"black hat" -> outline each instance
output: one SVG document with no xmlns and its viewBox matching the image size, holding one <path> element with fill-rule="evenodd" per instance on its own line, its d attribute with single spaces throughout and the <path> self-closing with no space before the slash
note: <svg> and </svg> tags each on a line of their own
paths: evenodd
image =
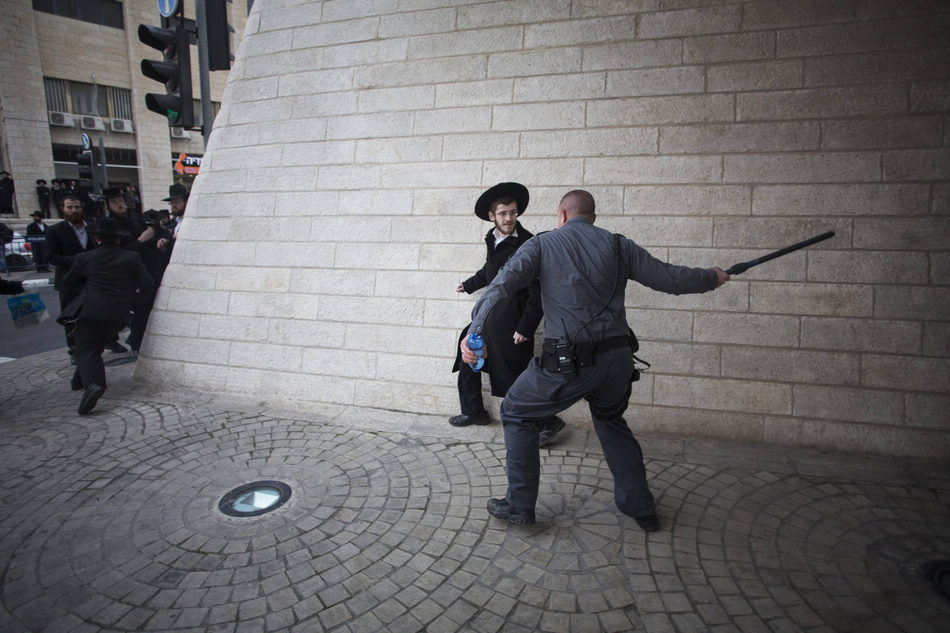
<svg viewBox="0 0 950 633">
<path fill-rule="evenodd" d="M 31 213 L 31 217 L 40 217 L 40 218 L 44 217 L 42 212 L 38 210 L 35 211 Z"/>
<path fill-rule="evenodd" d="M 126 237 L 130 234 L 123 230 L 119 229 L 117 222 L 111 218 L 103 218 L 97 223 L 91 224 L 87 226 L 87 233 L 107 237 Z"/>
<path fill-rule="evenodd" d="M 189 191 L 184 185 L 178 184 L 174 184 L 169 187 L 169 197 L 162 200 L 165 201 L 169 201 L 173 198 L 182 198 L 187 199 L 189 195 Z"/>
<path fill-rule="evenodd" d="M 103 189 L 103 190 L 101 195 L 102 199 L 107 199 L 119 197 L 123 197 L 124 195 L 123 191 L 119 188 L 115 187 L 111 187 Z"/>
<path fill-rule="evenodd" d="M 5 175 L 9 176 L 12 175 L 8 172 L 4 170 L 2 170 L 1 172 L 0 170 L 0 175 Z"/>
<path fill-rule="evenodd" d="M 160 226 L 160 215 L 158 211 L 154 209 L 149 209 L 142 214 L 142 222 L 148 226 Z"/>
<path fill-rule="evenodd" d="M 511 197 L 516 200 L 518 207 L 518 211 L 517 215 L 519 216 L 526 210 L 529 200 L 529 194 L 528 190 L 524 185 L 514 182 L 502 182 L 490 188 L 480 195 L 475 205 L 475 215 L 486 221 L 490 221 L 489 212 L 494 201 L 500 198 L 507 197 Z"/>
<path fill-rule="evenodd" d="M 44 179 L 37 179 L 36 182 L 37 185 L 46 185 L 47 183 L 48 182 Z"/>
</svg>

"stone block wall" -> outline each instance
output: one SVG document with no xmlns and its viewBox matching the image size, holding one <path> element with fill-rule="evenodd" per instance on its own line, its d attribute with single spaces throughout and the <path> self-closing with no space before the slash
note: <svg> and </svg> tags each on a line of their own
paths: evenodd
<svg viewBox="0 0 950 633">
<path fill-rule="evenodd" d="M 262 399 L 373 407 L 450 416 L 458 411 L 454 375 L 450 373 L 458 332 L 467 322 L 474 299 L 453 290 L 484 263 L 484 224 L 471 213 L 480 191 L 504 179 L 526 183 L 533 198 L 522 223 L 533 232 L 553 228 L 557 200 L 571 188 L 588 188 L 598 200 L 598 225 L 627 235 L 661 258 L 688 265 L 731 265 L 831 229 L 836 238 L 746 272 L 714 294 L 672 297 L 632 284 L 627 292 L 628 317 L 654 367 L 634 389 L 628 418 L 635 429 L 834 449 L 947 458 L 950 444 L 950 5 L 940 1 L 802 0 L 775 1 L 643 0 L 634 2 L 429 0 L 362 2 L 269 1 L 255 3 L 169 270 L 158 297 L 137 374 L 142 379 L 252 395 Z M 587 412 L 577 405 L 565 416 L 574 424 L 586 423 Z"/>
</svg>

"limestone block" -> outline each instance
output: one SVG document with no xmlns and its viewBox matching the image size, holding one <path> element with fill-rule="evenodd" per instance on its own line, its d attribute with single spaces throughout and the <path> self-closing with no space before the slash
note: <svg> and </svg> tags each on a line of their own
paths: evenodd
<svg viewBox="0 0 950 633">
<path fill-rule="evenodd" d="M 645 39 L 662 38 L 738 31 L 742 20 L 741 7 L 733 5 L 718 7 L 703 7 L 672 11 L 664 11 L 645 14 L 641 16 L 638 32 L 639 37 Z"/>
<path fill-rule="evenodd" d="M 792 386 L 766 382 L 756 382 L 748 380 L 731 380 L 704 378 L 663 376 L 655 376 L 654 399 L 656 405 L 766 414 L 791 414 Z"/>
<path fill-rule="evenodd" d="M 648 248 L 658 245 L 685 246 L 708 246 L 712 244 L 713 234 L 713 220 L 709 218 L 645 216 L 630 218 L 632 225 L 627 234 L 639 244 Z"/>
<path fill-rule="evenodd" d="M 802 183 L 879 181 L 881 177 L 880 158 L 876 152 L 791 152 L 787 153 L 728 155 L 723 158 L 723 181 L 729 183 Z"/>
<path fill-rule="evenodd" d="M 754 61 L 715 65 L 709 68 L 706 74 L 706 87 L 711 92 L 734 92 L 761 90 L 781 90 L 799 88 L 803 87 L 803 67 L 801 61 Z"/>
<path fill-rule="evenodd" d="M 330 46 L 322 48 L 321 62 L 325 68 L 360 66 L 367 64 L 379 64 L 398 61 L 406 59 L 409 39 L 405 38 L 394 38 L 396 39 L 375 40 Z"/>
<path fill-rule="evenodd" d="M 514 79 L 493 79 L 482 81 L 470 81 L 440 84 L 436 86 L 435 106 L 439 108 L 466 107 L 512 103 Z"/>
<path fill-rule="evenodd" d="M 337 212 L 338 209 L 352 215 L 359 215 L 364 214 L 405 216 L 411 214 L 416 207 L 414 203 L 414 192 L 406 190 L 380 189 L 376 190 L 340 191 L 338 203 L 328 201 L 324 206 L 331 212 Z M 313 213 L 319 213 L 320 209 L 314 209 Z"/>
<path fill-rule="evenodd" d="M 924 356 L 945 357 L 950 357 L 950 323 L 943 323 L 925 322 L 923 325 L 923 337 L 922 352 Z M 911 349 L 906 351 L 913 352 L 916 350 Z"/>
<path fill-rule="evenodd" d="M 474 304 L 470 301 L 426 299 L 423 314 L 423 325 L 427 327 L 452 328 L 459 331 L 471 321 L 470 313 Z"/>
<path fill-rule="evenodd" d="M 795 385 L 793 394 L 794 398 L 793 414 L 800 417 L 880 424 L 893 424 L 903 418 L 904 405 L 902 396 L 898 393 L 892 392 L 829 386 Z"/>
<path fill-rule="evenodd" d="M 456 31 L 431 35 L 421 35 L 410 38 L 407 55 L 408 59 L 428 59 L 460 55 L 474 55 L 521 49 L 525 30 L 520 26 L 504 26 L 496 28 L 488 28 L 469 31 Z"/>
<path fill-rule="evenodd" d="M 682 46 L 678 40 L 654 40 L 650 41 L 619 41 L 604 45 L 594 45 L 585 47 L 584 52 L 582 70 L 587 71 L 641 68 L 676 65 L 681 62 L 681 50 Z"/>
<path fill-rule="evenodd" d="M 346 336 L 347 326 L 341 323 L 314 320 L 312 315 L 296 315 L 297 318 L 271 321 L 267 333 L 267 342 L 283 346 L 298 346 L 304 348 L 314 347 L 325 348 L 339 348 L 344 346 Z"/>
<path fill-rule="evenodd" d="M 227 314 L 236 316 L 277 317 L 289 319 L 307 319 L 312 318 L 320 299 L 314 295 L 249 292 L 231 292 L 227 308 Z M 292 322 L 294 328 L 300 323 Z"/>
<path fill-rule="evenodd" d="M 569 102 L 557 103 L 537 104 L 500 105 L 492 108 L 491 127 L 497 131 L 543 129 L 577 128 L 583 125 L 585 113 L 584 102 Z"/>
<path fill-rule="evenodd" d="M 233 341 L 231 345 L 228 359 L 228 366 L 235 367 L 248 367 L 260 369 L 272 369 L 293 372 L 301 370 L 303 349 L 298 346 L 277 345 L 271 342 L 267 344 L 242 341 Z"/>
<path fill-rule="evenodd" d="M 262 334 L 267 331 L 268 323 L 266 319 L 251 317 L 205 314 L 196 319 L 192 316 L 187 317 L 194 322 L 195 337 L 228 341 L 234 341 L 257 342 L 261 340 Z M 169 332 L 170 336 L 176 332 Z"/>
<path fill-rule="evenodd" d="M 728 95 L 680 95 L 680 96 L 623 98 L 601 101 L 594 101 L 588 104 L 587 117 L 587 125 L 591 127 L 615 126 L 619 127 L 685 123 L 718 122 L 733 122 L 735 117 L 734 98 Z"/>
<path fill-rule="evenodd" d="M 816 281 L 846 283 L 896 283 L 919 284 L 928 282 L 928 258 L 926 254 L 902 251 L 891 252 L 831 251 L 821 251 L 808 252 L 808 279 Z"/>
<path fill-rule="evenodd" d="M 458 274 L 451 272 L 392 271 L 378 271 L 377 276 L 376 295 L 408 298 L 412 297 L 438 299 L 444 298 L 454 291 L 458 283 Z"/>
<path fill-rule="evenodd" d="M 377 377 L 376 367 L 379 355 L 371 352 L 360 352 L 349 350 L 331 349 L 320 347 L 308 347 L 303 350 L 302 371 L 308 374 L 331 373 L 344 377 L 372 379 Z"/>
<path fill-rule="evenodd" d="M 349 349 L 399 354 L 407 352 L 406 341 L 413 341 L 412 353 L 421 356 L 447 356 L 455 353 L 457 333 L 449 329 L 429 328 L 372 324 L 347 325 L 345 346 Z"/>
<path fill-rule="evenodd" d="M 890 321 L 875 319 L 849 319 L 818 317 L 804 317 L 801 326 L 802 347 L 817 349 L 861 351 L 869 352 L 911 354 L 918 353 L 921 348 L 921 327 L 919 323 L 908 321 Z"/>
<path fill-rule="evenodd" d="M 488 57 L 487 78 L 500 78 L 576 72 L 581 71 L 581 50 L 576 49 L 552 49 L 537 51 L 514 52 L 493 54 Z"/>
<path fill-rule="evenodd" d="M 443 135 L 442 159 L 447 160 L 508 159 L 519 157 L 519 133 L 514 132 L 495 132 Z"/>
<path fill-rule="evenodd" d="M 330 301 L 321 301 L 315 314 L 316 318 L 327 321 L 359 323 L 364 322 L 382 324 L 407 325 L 423 325 L 424 301 L 421 299 L 415 299 L 379 297 L 337 297 Z"/>
<path fill-rule="evenodd" d="M 893 150 L 884 152 L 884 179 L 888 181 L 917 181 L 924 180 L 945 181 L 950 173 L 950 150 L 943 148 L 939 149 Z"/>
<path fill-rule="evenodd" d="M 457 28 L 466 29 L 501 25 L 540 22 L 571 18 L 571 9 L 572 3 L 568 0 L 543 0 L 527 3 L 516 0 L 504 0 L 487 4 L 476 4 L 469 6 L 460 6 L 458 10 L 458 17 Z"/>
<path fill-rule="evenodd" d="M 888 84 L 854 87 L 845 87 L 745 93 L 738 94 L 736 98 L 737 119 L 741 121 L 793 119 L 898 114 L 905 114 L 907 107 L 906 94 L 902 87 Z"/>
<path fill-rule="evenodd" d="M 620 40 L 633 39 L 637 31 L 637 15 L 617 15 L 605 18 L 576 19 L 561 21 L 548 20 L 544 23 L 528 25 L 525 29 L 524 46 L 530 49 L 540 49 L 553 46 L 566 47 Z"/>
<path fill-rule="evenodd" d="M 693 339 L 698 342 L 773 347 L 795 348 L 799 346 L 799 318 L 791 316 L 744 314 L 723 315 L 707 313 L 700 313 L 695 316 Z"/>
<path fill-rule="evenodd" d="M 307 223 L 304 238 L 312 242 L 380 242 L 389 241 L 393 231 L 393 218 L 388 216 L 381 217 L 367 216 L 350 217 L 346 216 L 331 216 L 316 218 Z"/>
<path fill-rule="evenodd" d="M 908 426 L 935 429 L 945 431 L 950 427 L 950 418 L 947 414 L 950 409 L 950 396 L 943 394 L 911 394 L 906 397 L 906 409 L 904 422 Z"/>
<path fill-rule="evenodd" d="M 801 383 L 811 383 L 829 385 L 857 385 L 859 381 L 860 357 L 852 353 L 766 349 L 730 346 L 722 349 L 722 373 L 723 377 Z"/>
<path fill-rule="evenodd" d="M 683 39 L 683 62 L 692 64 L 704 63 L 731 62 L 736 61 L 769 59 L 774 56 L 775 44 L 775 33 L 768 31 L 760 31 L 751 33 L 721 34 L 688 37 Z"/>
<path fill-rule="evenodd" d="M 167 309 L 174 311 L 195 314 L 228 314 L 229 293 L 225 291 L 193 290 L 186 288 L 169 288 L 168 293 L 168 302 Z"/>
<path fill-rule="evenodd" d="M 384 15 L 380 17 L 379 26 L 379 37 L 387 39 L 432 33 L 439 33 L 454 30 L 456 23 L 456 10 L 452 8 L 438 8 L 428 10 Z M 510 22 L 503 22 L 502 25 Z"/>
<path fill-rule="evenodd" d="M 904 184 L 829 184 L 809 183 L 798 185 L 758 185 L 754 187 L 753 215 L 807 215 L 820 217 L 833 216 L 918 215 L 928 213 L 929 189 L 926 185 Z"/>
<path fill-rule="evenodd" d="M 261 393 L 269 398 L 297 401 L 324 402 L 338 404 L 349 404 L 353 402 L 357 385 L 357 379 L 327 375 L 296 373 L 277 371 L 263 373 L 261 384 Z"/>
<path fill-rule="evenodd" d="M 905 356 L 864 355 L 862 362 L 862 385 L 890 389 L 903 389 L 909 391 L 939 393 L 950 393 L 950 359 L 944 358 L 935 359 Z"/>
<path fill-rule="evenodd" d="M 355 163 L 395 163 L 411 161 L 434 161 L 441 158 L 443 150 L 443 140 L 437 137 L 425 137 L 421 138 L 397 139 L 370 139 L 360 140 L 355 143 Z"/>
<path fill-rule="evenodd" d="M 950 216 L 939 216 L 935 217 L 899 217 L 895 218 L 875 217 L 855 218 L 854 223 L 854 247 L 867 249 L 936 250 L 944 250 L 950 241 Z"/>
<path fill-rule="evenodd" d="M 473 107 L 469 108 L 451 108 L 419 112 L 415 114 L 413 131 L 420 134 L 434 134 L 454 132 L 486 132 L 492 129 L 492 109 L 487 107 Z"/>
<path fill-rule="evenodd" d="M 649 342 L 641 342 L 641 348 L 637 355 L 651 363 L 650 374 L 667 374 L 689 376 L 720 376 L 720 347 L 713 345 L 701 345 L 690 343 L 671 343 L 653 341 Z M 641 387 L 634 390 L 640 391 Z"/>
<path fill-rule="evenodd" d="M 627 319 L 628 323 L 640 340 L 643 350 L 647 348 L 647 341 L 687 341 L 692 340 L 693 322 L 693 315 L 691 311 L 674 310 L 642 309 L 635 300 L 625 302 Z M 628 287 L 628 296 L 632 293 Z"/>
<path fill-rule="evenodd" d="M 485 60 L 483 56 L 469 57 L 462 56 L 428 60 L 422 60 L 411 62 L 380 63 L 357 67 L 354 73 L 353 88 L 369 88 L 430 83 L 437 83 L 449 77 L 454 82 L 485 79 Z"/>
<path fill-rule="evenodd" d="M 941 142 L 942 118 L 934 116 L 919 116 L 902 118 L 893 117 L 855 120 L 830 120 L 822 122 L 822 147 L 826 149 L 866 149 L 938 146 Z M 899 174 L 908 168 L 900 164 L 901 154 L 893 155 L 889 153 L 890 160 L 885 159 L 885 175 L 888 180 L 888 165 Z M 894 178 L 894 180 L 916 180 L 916 178 Z"/>
<path fill-rule="evenodd" d="M 658 132 L 657 128 L 629 128 L 625 129 L 598 129 L 550 131 L 530 131 L 521 134 L 521 156 L 525 158 L 546 158 L 570 156 L 614 156 L 626 154 L 656 154 Z M 599 197 L 596 201 L 601 204 Z"/>
<path fill-rule="evenodd" d="M 629 183 L 658 184 L 691 182 L 696 183 L 720 182 L 722 169 L 720 158 L 711 156 L 661 156 L 653 157 L 625 156 L 614 158 L 591 158 L 586 161 L 587 168 L 585 182 L 592 184 L 624 184 Z"/>
<path fill-rule="evenodd" d="M 750 187 L 713 185 L 708 186 L 688 185 L 662 185 L 658 186 L 625 186 L 623 204 L 624 214 L 643 215 L 684 215 L 695 216 L 748 215 L 751 207 L 751 191 Z M 670 128 L 664 128 L 665 137 Z"/>
<path fill-rule="evenodd" d="M 927 321 L 950 321 L 950 286 L 926 287 L 904 286 L 883 286 L 876 289 L 875 295 L 874 314 L 875 318 L 915 319 Z"/>
<path fill-rule="evenodd" d="M 689 153 L 737 152 L 752 151 L 788 151 L 814 149 L 818 148 L 820 132 L 818 123 L 812 122 L 777 122 L 756 124 L 723 124 L 692 126 L 667 126 L 662 129 L 660 137 L 660 152 L 674 154 Z"/>
<path fill-rule="evenodd" d="M 421 390 L 418 385 L 409 384 L 402 382 L 361 380 L 357 382 L 353 402 L 354 406 L 390 409 L 397 401 L 402 410 L 427 414 L 437 411 L 454 412 L 458 410 L 458 395 L 456 386 L 432 386 Z"/>
<path fill-rule="evenodd" d="M 580 158 L 562 158 L 558 159 L 502 160 L 487 162 L 484 167 L 483 176 L 485 183 L 494 183 L 512 180 L 559 187 L 562 195 L 568 191 L 564 188 L 566 183 L 570 183 L 567 187 L 573 187 L 582 183 L 584 171 L 584 160 Z"/>
<path fill-rule="evenodd" d="M 289 268 L 225 267 L 219 269 L 216 276 L 215 291 L 227 291 L 231 290 L 276 293 L 286 292 L 289 288 L 291 270 Z"/>
<path fill-rule="evenodd" d="M 376 276 L 374 270 L 335 269 L 328 267 L 313 269 L 296 269 L 291 271 L 289 291 L 303 295 L 317 295 L 366 296 L 372 294 Z"/>
<path fill-rule="evenodd" d="M 875 81 L 888 82 L 905 82 L 913 80 L 945 79 L 946 69 L 946 56 L 941 50 L 928 49 L 875 52 L 847 55 L 832 55 L 805 59 L 805 86 L 848 85 L 854 83 L 854 77 L 874 77 Z"/>
<path fill-rule="evenodd" d="M 380 354 L 377 367 L 377 379 L 385 381 L 392 381 L 422 385 L 450 386 L 456 383 L 456 375 L 451 372 L 452 361 L 445 358 L 437 358 L 417 356 L 412 354 L 412 350 L 408 349 L 403 353 Z M 454 350 L 448 349 L 445 353 L 449 354 Z"/>
<path fill-rule="evenodd" d="M 873 288 L 869 286 L 824 284 L 778 283 L 756 282 L 750 285 L 750 308 L 751 312 L 796 315 L 818 315 L 848 317 L 868 317 L 872 315 L 874 297 Z"/>
<path fill-rule="evenodd" d="M 778 0 L 769 0 L 747 7 L 744 13 L 743 27 L 748 30 L 761 30 L 813 25 L 827 23 L 846 22 L 852 20 L 854 16 L 850 7 L 844 4 L 824 2 L 823 0 L 805 0 L 792 4 Z"/>
</svg>

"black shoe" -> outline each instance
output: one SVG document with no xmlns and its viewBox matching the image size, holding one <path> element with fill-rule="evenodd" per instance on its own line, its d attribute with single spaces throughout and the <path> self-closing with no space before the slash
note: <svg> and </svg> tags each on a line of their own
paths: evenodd
<svg viewBox="0 0 950 633">
<path fill-rule="evenodd" d="M 640 517 L 636 516 L 633 517 L 639 526 L 646 532 L 656 532 L 660 530 L 660 526 L 657 514 L 655 512 L 649 515 Z"/>
<path fill-rule="evenodd" d="M 86 388 L 78 409 L 78 414 L 83 415 L 89 413 L 95 406 L 98 400 L 104 392 L 105 388 L 97 384 L 93 383 Z"/>
<path fill-rule="evenodd" d="M 556 416 L 555 416 L 544 422 L 545 426 L 541 430 L 539 438 L 539 447 L 543 447 L 550 442 L 565 428 L 565 422 Z"/>
<path fill-rule="evenodd" d="M 71 379 L 70 385 L 72 391 L 78 391 L 84 389 L 80 378 L 74 374 L 74 375 Z"/>
<path fill-rule="evenodd" d="M 489 415 L 486 413 L 475 415 L 460 415 L 454 416 L 449 419 L 449 423 L 453 426 L 458 427 L 462 427 L 470 425 L 487 425 L 491 422 Z"/>
<path fill-rule="evenodd" d="M 506 499 L 490 499 L 487 504 L 487 509 L 490 515 L 496 518 L 506 520 L 515 525 L 533 525 L 535 522 L 535 514 L 534 510 L 515 510 L 510 507 Z"/>
<path fill-rule="evenodd" d="M 113 353 L 124 353 L 128 351 L 126 348 L 117 341 L 113 341 L 105 345 L 105 349 Z"/>
</svg>

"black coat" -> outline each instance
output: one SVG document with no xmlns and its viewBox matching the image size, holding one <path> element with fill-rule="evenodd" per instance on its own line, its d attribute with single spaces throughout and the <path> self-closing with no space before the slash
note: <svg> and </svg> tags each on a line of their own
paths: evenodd
<svg viewBox="0 0 950 633">
<path fill-rule="evenodd" d="M 86 248 L 82 247 L 70 223 L 64 220 L 48 227 L 45 234 L 45 250 L 47 262 L 54 265 L 55 269 L 54 278 L 54 289 L 63 291 L 62 279 L 72 265 L 75 256 L 86 251 L 93 250 L 96 246 L 95 241 L 92 235 L 88 235 Z"/>
<path fill-rule="evenodd" d="M 489 373 L 492 395 L 503 397 L 513 382 L 527 366 L 533 356 L 533 336 L 543 316 L 538 281 L 519 291 L 504 307 L 499 309 L 488 330 L 481 333 L 488 349 L 488 357 L 482 371 Z M 485 265 L 480 270 L 462 283 L 465 292 L 470 294 L 490 284 L 511 255 L 533 235 L 518 222 L 516 227 L 517 237 L 508 237 L 495 248 L 494 227 L 485 235 L 487 254 Z M 529 341 L 516 345 L 512 342 L 515 331 L 527 337 Z M 453 369 L 457 372 L 461 362 L 461 355 L 458 351 Z M 468 333 L 469 325 L 461 333 L 460 342 Z"/>
<path fill-rule="evenodd" d="M 126 324 L 137 297 L 136 290 L 140 288 L 143 293 L 150 293 L 154 287 L 154 282 L 137 253 L 113 244 L 104 243 L 94 250 L 77 255 L 69 271 L 63 279 L 64 283 L 72 285 L 85 284 L 85 293 L 79 318 L 110 322 L 116 324 Z"/>
</svg>

